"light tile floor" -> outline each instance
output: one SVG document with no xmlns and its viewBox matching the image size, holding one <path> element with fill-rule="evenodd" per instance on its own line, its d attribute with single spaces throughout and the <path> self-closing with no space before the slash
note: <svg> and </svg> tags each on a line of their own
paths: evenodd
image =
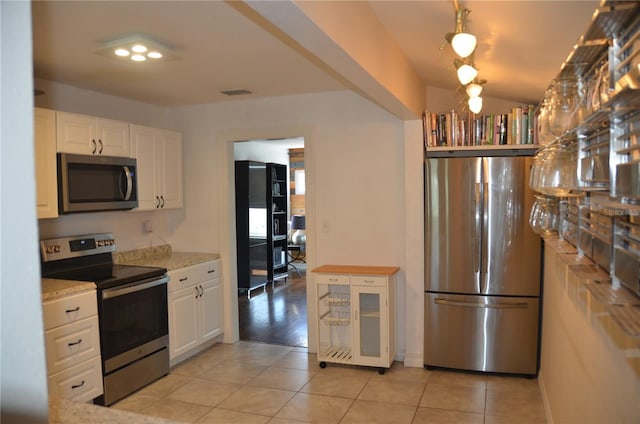
<svg viewBox="0 0 640 424">
<path fill-rule="evenodd" d="M 308 354 L 306 349 L 247 342 L 239 342 L 231 345 L 218 344 L 173 368 L 169 375 L 112 406 L 114 408 L 190 423 L 265 423 L 277 424 L 310 422 L 326 424 L 335 423 L 464 423 L 493 424 L 516 423 L 545 423 L 545 414 L 537 380 L 517 377 L 508 377 L 408 368 L 397 362 L 382 376 L 373 368 L 329 364 L 324 370 L 319 368 L 315 354 Z"/>
</svg>

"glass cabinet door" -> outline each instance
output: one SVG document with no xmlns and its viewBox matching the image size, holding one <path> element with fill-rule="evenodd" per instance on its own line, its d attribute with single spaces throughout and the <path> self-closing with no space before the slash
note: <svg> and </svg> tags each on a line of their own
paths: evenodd
<svg viewBox="0 0 640 424">
<path fill-rule="evenodd" d="M 388 347 L 384 341 L 387 339 L 386 316 L 385 317 L 386 305 L 386 298 L 384 288 L 380 287 L 367 287 L 353 286 L 354 295 L 352 297 L 355 301 L 353 312 L 354 316 L 353 319 L 355 334 L 356 345 L 354 347 L 354 352 L 356 359 L 364 364 L 376 365 L 386 356 Z"/>
</svg>

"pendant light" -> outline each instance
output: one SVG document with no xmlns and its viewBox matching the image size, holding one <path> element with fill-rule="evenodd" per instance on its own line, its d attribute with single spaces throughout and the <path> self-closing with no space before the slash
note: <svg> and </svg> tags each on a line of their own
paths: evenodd
<svg viewBox="0 0 640 424">
<path fill-rule="evenodd" d="M 472 34 L 465 30 L 467 19 L 471 11 L 468 9 L 460 7 L 458 0 L 453 0 L 455 12 L 455 32 L 445 34 L 445 39 L 451 46 L 458 58 L 454 59 L 454 64 L 459 82 L 465 89 L 468 107 L 471 112 L 477 114 L 482 110 L 483 101 L 480 95 L 483 89 L 482 84 L 486 83 L 486 80 L 477 79 L 478 73 L 474 63 L 474 55 L 477 45 L 477 38 Z"/>
<path fill-rule="evenodd" d="M 479 97 L 482 91 L 483 87 L 479 84 L 475 83 L 472 83 L 466 86 L 466 92 L 469 98 L 478 97 Z"/>
<path fill-rule="evenodd" d="M 478 71 L 472 66 L 467 64 L 464 64 L 457 68 L 457 75 L 459 80 L 462 85 L 466 85 L 473 81 L 478 75 Z"/>
<path fill-rule="evenodd" d="M 475 114 L 477 114 L 481 111 L 483 104 L 483 99 L 480 97 L 473 97 L 469 98 L 468 103 L 469 110 Z"/>
<path fill-rule="evenodd" d="M 469 33 L 465 33 L 461 32 L 454 35 L 451 41 L 452 47 L 456 54 L 462 58 L 468 57 L 476 49 L 477 40 L 475 36 Z"/>
</svg>

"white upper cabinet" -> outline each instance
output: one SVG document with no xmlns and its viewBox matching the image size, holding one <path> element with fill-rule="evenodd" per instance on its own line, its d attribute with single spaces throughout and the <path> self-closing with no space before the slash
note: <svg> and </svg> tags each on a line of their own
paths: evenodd
<svg viewBox="0 0 640 424">
<path fill-rule="evenodd" d="M 182 149 L 182 141 L 180 133 L 173 131 L 137 125 L 131 125 L 131 156 L 137 158 L 138 199 L 139 205 L 137 210 L 172 209 L 183 207 Z"/>
<path fill-rule="evenodd" d="M 51 110 L 35 108 L 34 113 L 34 143 L 36 186 L 37 214 L 38 218 L 54 218 L 58 216 L 57 183 L 56 156 L 56 112 Z"/>
<path fill-rule="evenodd" d="M 130 138 L 129 123 L 125 122 L 63 112 L 57 112 L 57 148 L 58 152 L 92 155 L 117 156 L 129 157 L 131 152 L 130 145 Z"/>
</svg>

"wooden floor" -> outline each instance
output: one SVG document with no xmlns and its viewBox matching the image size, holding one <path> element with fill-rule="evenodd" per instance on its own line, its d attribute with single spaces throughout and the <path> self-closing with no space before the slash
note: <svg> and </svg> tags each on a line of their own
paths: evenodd
<svg viewBox="0 0 640 424">
<path fill-rule="evenodd" d="M 264 289 L 259 289 L 251 293 L 250 300 L 246 294 L 239 294 L 239 331 L 241 340 L 252 341 L 298 347 L 308 347 L 306 295 L 306 270 L 300 269 L 300 277 L 294 270 L 290 270 L 288 280 L 276 282 L 275 287 L 270 284 Z"/>
</svg>

